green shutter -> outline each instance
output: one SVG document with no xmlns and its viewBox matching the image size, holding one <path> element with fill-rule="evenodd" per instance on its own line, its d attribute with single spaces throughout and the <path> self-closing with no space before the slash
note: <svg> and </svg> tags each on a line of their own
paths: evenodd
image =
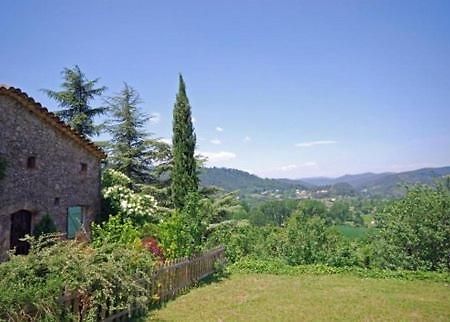
<svg viewBox="0 0 450 322">
<path fill-rule="evenodd" d="M 69 209 L 68 207 L 67 230 L 67 237 L 70 238 L 74 238 L 77 232 L 80 230 L 82 221 L 82 208 L 80 207 L 70 207 Z"/>
</svg>

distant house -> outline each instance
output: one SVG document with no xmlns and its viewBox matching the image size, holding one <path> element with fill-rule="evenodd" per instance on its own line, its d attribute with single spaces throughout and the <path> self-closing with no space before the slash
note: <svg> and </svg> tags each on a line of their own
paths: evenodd
<svg viewBox="0 0 450 322">
<path fill-rule="evenodd" d="M 73 238 L 76 232 L 82 228 L 89 229 L 89 224 L 100 210 L 100 176 L 101 160 L 106 157 L 103 151 L 83 136 L 76 132 L 18 88 L 0 85 L 0 158 L 6 165 L 3 178 L 0 178 L 0 259 L 5 256 L 5 252 L 9 249 L 16 248 L 16 253 L 27 253 L 29 245 L 19 240 L 26 234 L 30 234 L 43 215 L 49 214 L 60 232 L 66 233 L 68 238 Z"/>
</svg>

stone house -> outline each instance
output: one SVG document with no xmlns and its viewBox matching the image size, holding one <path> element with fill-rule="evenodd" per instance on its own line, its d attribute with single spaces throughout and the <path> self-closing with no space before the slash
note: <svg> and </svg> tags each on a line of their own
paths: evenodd
<svg viewBox="0 0 450 322">
<path fill-rule="evenodd" d="M 28 244 L 19 240 L 26 234 L 30 234 L 36 225 L 45 214 L 50 215 L 59 231 L 67 234 L 67 238 L 73 238 L 78 230 L 83 229 L 89 230 L 89 224 L 100 211 L 100 176 L 101 162 L 106 156 L 104 152 L 85 137 L 73 130 L 52 113 L 19 89 L 0 84 L 0 159 L 6 166 L 0 181 L 0 259 L 4 257 L 8 249 L 16 248 L 16 253 L 28 253 Z"/>
</svg>

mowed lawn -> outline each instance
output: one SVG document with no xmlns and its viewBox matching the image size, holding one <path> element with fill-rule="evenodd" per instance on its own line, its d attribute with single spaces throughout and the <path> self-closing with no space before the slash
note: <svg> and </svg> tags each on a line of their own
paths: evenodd
<svg viewBox="0 0 450 322">
<path fill-rule="evenodd" d="M 161 309 L 151 312 L 148 321 L 336 321 L 340 320 L 351 321 L 450 321 L 450 285 L 443 283 L 420 281 L 410 281 L 391 279 L 365 279 L 344 275 L 319 275 L 282 276 L 259 274 L 233 274 L 230 278 L 197 288 L 169 303 Z"/>
</svg>

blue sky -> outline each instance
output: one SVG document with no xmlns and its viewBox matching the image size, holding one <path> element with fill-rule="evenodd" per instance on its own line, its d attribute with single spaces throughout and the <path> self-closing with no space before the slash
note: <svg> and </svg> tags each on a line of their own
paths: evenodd
<svg viewBox="0 0 450 322">
<path fill-rule="evenodd" d="M 331 176 L 369 171 L 400 171 L 430 166 L 450 166 L 450 1 L 247 1 L 113 1 L 22 1 L 4 0 L 0 13 L 0 82 L 19 87 L 53 111 L 58 107 L 38 90 L 44 88 L 57 89 L 61 81 L 60 70 L 78 64 L 89 78 L 100 77 L 100 83 L 107 86 L 109 95 L 119 92 L 124 80 L 139 91 L 144 101 L 142 107 L 146 113 L 158 115 L 147 128 L 158 137 L 169 139 L 171 131 L 171 115 L 177 89 L 178 73 L 184 74 L 194 115 L 199 151 L 209 156 L 211 165 L 240 168 L 262 176 L 294 178 L 316 176 Z"/>
</svg>

